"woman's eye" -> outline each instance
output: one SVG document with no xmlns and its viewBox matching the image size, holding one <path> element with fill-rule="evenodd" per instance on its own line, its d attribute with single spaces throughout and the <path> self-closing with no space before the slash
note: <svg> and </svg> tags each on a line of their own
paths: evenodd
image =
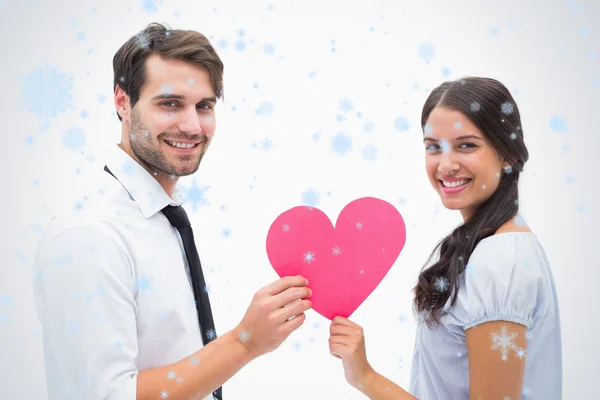
<svg viewBox="0 0 600 400">
<path fill-rule="evenodd" d="M 465 148 L 473 148 L 478 147 L 475 144 L 471 143 L 464 143 L 460 145 L 460 147 Z M 466 147 L 463 147 L 464 146 Z"/>
<path fill-rule="evenodd" d="M 429 144 L 431 145 L 426 146 L 426 151 L 431 152 L 437 151 L 439 148 L 440 147 L 434 144 Z"/>
</svg>

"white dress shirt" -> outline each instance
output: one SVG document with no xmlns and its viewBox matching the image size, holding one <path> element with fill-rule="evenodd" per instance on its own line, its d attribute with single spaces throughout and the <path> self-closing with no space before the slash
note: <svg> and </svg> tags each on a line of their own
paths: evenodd
<svg viewBox="0 0 600 400">
<path fill-rule="evenodd" d="M 43 344 L 49 400 L 87 399 L 135 400 L 138 371 L 171 364 L 190 356 L 203 347 L 185 253 L 180 236 L 160 210 L 168 205 L 179 205 L 181 200 L 175 193 L 172 199 L 148 172 L 115 144 L 109 151 L 106 164 L 117 179 L 100 168 L 92 178 L 98 183 L 99 194 L 81 209 L 54 218 L 42 236 L 35 258 L 34 289 L 38 317 L 42 326 Z M 170 390 L 183 381 L 174 370 L 165 375 L 157 399 L 168 399 Z M 213 400 L 212 394 L 204 400 Z"/>
</svg>

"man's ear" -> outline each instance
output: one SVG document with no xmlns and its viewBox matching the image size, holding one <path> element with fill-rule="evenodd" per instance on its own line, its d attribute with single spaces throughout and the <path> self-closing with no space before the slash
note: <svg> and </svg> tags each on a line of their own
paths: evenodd
<svg viewBox="0 0 600 400">
<path fill-rule="evenodd" d="M 116 110 L 120 117 L 124 120 L 129 120 L 131 108 L 130 107 L 130 101 L 129 97 L 118 84 L 115 89 L 114 102 Z"/>
</svg>

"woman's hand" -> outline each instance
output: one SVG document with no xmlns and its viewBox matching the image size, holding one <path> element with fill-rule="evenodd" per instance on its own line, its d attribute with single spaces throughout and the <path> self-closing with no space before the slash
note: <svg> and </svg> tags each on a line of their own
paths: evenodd
<svg viewBox="0 0 600 400">
<path fill-rule="evenodd" d="M 375 374 L 366 357 L 366 350 L 363 330 L 360 326 L 345 318 L 341 317 L 335 317 L 330 326 L 330 336 L 329 341 L 330 353 L 334 356 L 341 359 L 344 370 L 346 381 L 353 387 L 358 388 L 362 385 Z"/>
</svg>

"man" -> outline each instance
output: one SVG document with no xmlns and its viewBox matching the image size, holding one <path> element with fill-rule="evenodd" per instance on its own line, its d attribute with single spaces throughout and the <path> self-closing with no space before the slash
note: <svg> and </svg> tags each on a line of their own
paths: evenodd
<svg viewBox="0 0 600 400">
<path fill-rule="evenodd" d="M 122 127 L 122 140 L 110 152 L 104 171 L 99 171 L 100 200 L 68 218 L 55 218 L 41 239 L 36 256 L 35 298 L 42 329 L 49 400 L 78 399 L 222 399 L 221 386 L 252 360 L 275 349 L 305 321 L 304 312 L 311 307 L 306 279 L 298 276 L 280 279 L 257 291 L 240 324 L 218 338 L 214 329 L 210 305 L 190 226 L 175 189 L 178 177 L 195 173 L 215 131 L 215 106 L 222 93 L 223 64 L 209 42 L 202 34 L 193 31 L 169 30 L 160 24 L 152 24 L 124 44 L 114 56 L 114 102 Z"/>
</svg>

